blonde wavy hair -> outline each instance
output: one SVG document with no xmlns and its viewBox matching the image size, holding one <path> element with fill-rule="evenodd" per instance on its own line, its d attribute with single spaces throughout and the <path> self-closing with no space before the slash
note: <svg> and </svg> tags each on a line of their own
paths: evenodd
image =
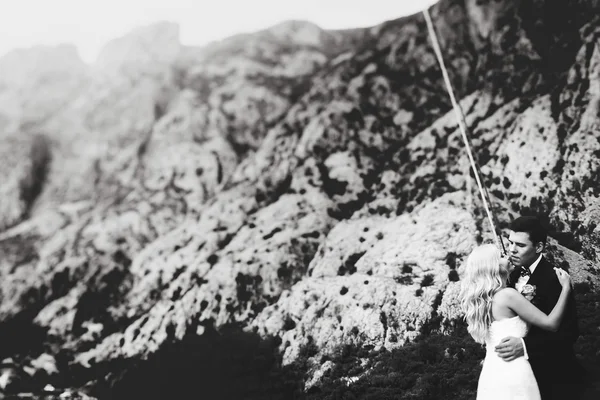
<svg viewBox="0 0 600 400">
<path fill-rule="evenodd" d="M 491 310 L 493 297 L 500 290 L 505 287 L 508 274 L 508 270 L 500 265 L 501 253 L 493 244 L 485 244 L 473 249 L 466 262 L 466 268 L 464 276 L 461 282 L 461 306 L 464 313 L 464 317 L 468 325 L 468 332 L 476 342 L 484 344 L 492 319 Z"/>
</svg>

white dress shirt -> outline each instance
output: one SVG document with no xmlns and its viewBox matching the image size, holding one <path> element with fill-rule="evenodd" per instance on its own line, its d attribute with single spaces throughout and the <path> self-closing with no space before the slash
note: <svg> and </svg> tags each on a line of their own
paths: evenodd
<svg viewBox="0 0 600 400">
<path fill-rule="evenodd" d="M 518 280 L 515 285 L 515 289 L 521 294 L 523 286 L 527 283 L 530 277 L 530 275 L 528 276 L 520 276 Z M 543 255 L 539 254 L 541 255 L 529 266 L 530 273 L 533 274 L 533 273 L 540 262 Z"/>
</svg>

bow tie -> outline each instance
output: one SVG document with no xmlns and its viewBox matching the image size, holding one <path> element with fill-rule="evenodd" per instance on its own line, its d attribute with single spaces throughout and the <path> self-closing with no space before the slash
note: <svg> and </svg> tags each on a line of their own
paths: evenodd
<svg viewBox="0 0 600 400">
<path fill-rule="evenodd" d="M 520 268 L 520 275 L 521 277 L 530 276 L 531 274 L 531 273 L 528 267 L 522 266 Z"/>
</svg>

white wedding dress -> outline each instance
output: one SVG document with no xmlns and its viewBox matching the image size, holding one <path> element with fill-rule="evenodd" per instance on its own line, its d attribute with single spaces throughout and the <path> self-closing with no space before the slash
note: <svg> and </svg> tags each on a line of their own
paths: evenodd
<svg viewBox="0 0 600 400">
<path fill-rule="evenodd" d="M 523 337 L 528 333 L 528 324 L 519 317 L 514 317 L 492 322 L 486 340 L 486 355 L 479 380 L 477 392 L 477 400 L 540 400 L 539 389 L 529 362 L 523 356 L 509 362 L 502 360 L 495 351 L 495 347 L 506 336 Z"/>
</svg>

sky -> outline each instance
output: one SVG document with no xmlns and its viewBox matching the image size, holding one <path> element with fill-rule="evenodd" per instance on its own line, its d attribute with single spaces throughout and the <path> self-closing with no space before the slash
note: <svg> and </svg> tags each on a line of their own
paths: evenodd
<svg viewBox="0 0 600 400">
<path fill-rule="evenodd" d="M 253 32 L 287 20 L 307 20 L 327 29 L 341 29 L 373 26 L 385 21 L 416 13 L 433 4 L 439 0 L 25 0 L 13 1 L 7 0 L 0 14 L 0 57 L 15 48 L 25 48 L 37 45 L 56 45 L 64 43 L 75 44 L 84 62 L 93 63 L 101 49 L 107 42 L 126 34 L 134 28 L 160 21 L 171 21 L 180 25 L 180 39 L 183 45 L 201 45 L 239 33 Z"/>
</svg>

